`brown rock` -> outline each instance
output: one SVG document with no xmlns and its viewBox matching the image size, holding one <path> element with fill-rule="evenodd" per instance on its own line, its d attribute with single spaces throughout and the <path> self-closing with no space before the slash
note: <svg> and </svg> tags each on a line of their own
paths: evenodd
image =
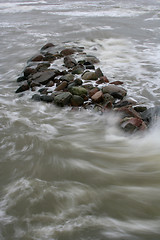
<svg viewBox="0 0 160 240">
<path fill-rule="evenodd" d="M 113 81 L 115 82 L 110 82 L 110 84 L 118 85 L 122 85 L 124 83 L 121 81 Z"/>
<path fill-rule="evenodd" d="M 97 84 L 108 83 L 109 83 L 109 81 L 106 76 L 101 76 L 99 80 L 96 81 Z"/>
<path fill-rule="evenodd" d="M 98 103 L 99 103 L 103 101 L 103 95 L 102 91 L 99 91 L 95 93 L 91 98 L 93 102 Z"/>
<path fill-rule="evenodd" d="M 83 73 L 82 75 L 82 79 L 85 80 L 97 80 L 98 78 L 97 74 L 94 72 L 86 71 L 88 72 Z"/>
<path fill-rule="evenodd" d="M 69 56 L 66 56 L 64 59 L 64 63 L 65 67 L 70 68 L 74 68 L 72 67 L 76 66 L 77 63 L 75 59 Z"/>
<path fill-rule="evenodd" d="M 60 53 L 61 55 L 66 56 L 71 55 L 75 53 L 75 50 L 72 48 L 67 48 L 63 49 Z"/>
<path fill-rule="evenodd" d="M 42 51 L 47 49 L 48 48 L 56 46 L 55 45 L 51 43 L 48 43 L 44 45 L 41 49 Z"/>
<path fill-rule="evenodd" d="M 16 91 L 16 93 L 19 93 L 24 91 L 29 90 L 29 86 L 27 81 L 25 81 Z"/>
<path fill-rule="evenodd" d="M 57 86 L 55 90 L 55 91 L 59 91 L 63 90 L 67 87 L 68 83 L 67 81 L 62 81 L 64 82 L 60 83 L 61 84 Z"/>
<path fill-rule="evenodd" d="M 111 86 L 109 83 L 109 85 L 102 88 L 103 93 L 108 93 L 114 97 L 114 98 L 123 99 L 124 96 L 126 96 L 127 92 L 124 88 L 120 87 L 117 86 L 112 84 Z"/>
<path fill-rule="evenodd" d="M 43 61 L 43 55 L 40 54 L 40 55 L 35 56 L 30 59 L 29 61 L 36 62 Z"/>
<path fill-rule="evenodd" d="M 147 127 L 143 121 L 142 119 L 134 117 L 129 117 L 131 118 L 126 118 L 122 120 L 121 125 L 122 129 L 123 129 L 128 132 L 134 132 L 138 130 L 145 130 Z"/>
<path fill-rule="evenodd" d="M 94 94 L 98 92 L 100 90 L 96 87 L 95 87 L 89 91 L 89 97 L 91 98 Z"/>
<path fill-rule="evenodd" d="M 31 80 L 30 78 L 29 81 L 33 81 L 37 83 L 44 84 L 44 85 L 48 83 L 49 81 L 54 79 L 56 75 L 57 76 L 58 75 L 58 71 L 56 70 L 48 70 L 44 72 L 38 72 L 31 76 Z"/>
</svg>

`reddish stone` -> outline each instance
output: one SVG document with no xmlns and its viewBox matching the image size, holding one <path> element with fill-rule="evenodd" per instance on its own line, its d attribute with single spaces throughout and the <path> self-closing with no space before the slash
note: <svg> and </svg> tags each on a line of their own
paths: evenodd
<svg viewBox="0 0 160 240">
<path fill-rule="evenodd" d="M 102 76 L 102 78 L 101 76 L 99 81 L 101 82 L 98 84 L 103 83 L 109 83 L 109 81 L 107 77 L 106 76 Z"/>
<path fill-rule="evenodd" d="M 32 58 L 31 57 L 31 61 L 35 62 L 42 61 L 43 61 L 43 56 L 42 55 L 38 55 L 36 56 Z"/>
<path fill-rule="evenodd" d="M 61 55 L 66 56 L 71 55 L 75 53 L 75 50 L 71 48 L 65 48 L 67 49 L 63 49 L 60 53 Z"/>
<path fill-rule="evenodd" d="M 95 93 L 91 98 L 93 102 L 98 103 L 102 101 L 103 99 L 103 95 L 102 91 L 99 91 Z"/>
<path fill-rule="evenodd" d="M 48 43 L 44 45 L 41 49 L 42 50 L 46 50 L 48 48 L 56 46 L 55 45 L 51 43 Z"/>
<path fill-rule="evenodd" d="M 130 117 L 132 118 L 127 118 L 122 120 L 121 127 L 125 130 L 131 132 L 133 132 L 137 130 L 143 130 L 147 129 L 147 127 L 143 121 L 142 119 L 134 117 Z"/>
<path fill-rule="evenodd" d="M 55 91 L 59 91 L 64 90 L 67 86 L 68 85 L 67 81 L 62 81 L 64 82 L 60 83 L 61 84 L 57 86 L 55 90 Z"/>
<path fill-rule="evenodd" d="M 110 83 L 111 84 L 118 85 L 122 85 L 124 83 L 121 81 L 115 81 Z"/>
<path fill-rule="evenodd" d="M 129 116 L 130 117 L 135 117 L 141 119 L 141 116 L 131 107 L 121 107 L 117 109 L 114 109 L 119 112 L 122 112 L 125 116 L 125 117 Z"/>
<path fill-rule="evenodd" d="M 95 93 L 99 91 L 100 90 L 96 87 L 92 89 L 89 91 L 89 97 L 91 98 Z"/>
</svg>

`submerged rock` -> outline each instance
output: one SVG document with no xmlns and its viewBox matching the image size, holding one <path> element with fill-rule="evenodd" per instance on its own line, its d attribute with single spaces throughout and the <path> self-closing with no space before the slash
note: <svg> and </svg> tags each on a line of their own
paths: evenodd
<svg viewBox="0 0 160 240">
<path fill-rule="evenodd" d="M 57 105 L 62 107 L 69 104 L 72 96 L 73 95 L 69 92 L 65 92 L 61 93 L 54 97 L 54 101 Z"/>
</svg>

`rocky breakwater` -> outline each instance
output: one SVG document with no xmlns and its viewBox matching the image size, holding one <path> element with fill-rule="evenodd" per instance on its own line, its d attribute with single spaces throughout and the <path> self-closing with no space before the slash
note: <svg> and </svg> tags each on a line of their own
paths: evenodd
<svg viewBox="0 0 160 240">
<path fill-rule="evenodd" d="M 72 110 L 79 109 L 89 109 L 101 113 L 112 111 L 120 115 L 119 126 L 124 130 L 132 133 L 141 130 L 147 129 L 151 121 L 148 118 L 148 109 L 144 106 L 139 105 L 138 103 L 128 98 L 127 97 L 127 91 L 122 86 L 124 82 L 118 81 L 109 81 L 105 74 L 102 71 L 100 67 L 100 63 L 96 56 L 87 55 L 84 51 L 84 47 L 62 46 L 56 46 L 52 43 L 48 43 L 42 47 L 39 53 L 28 60 L 27 64 L 20 77 L 16 80 L 21 84 L 16 91 L 17 94 L 26 91 L 33 91 L 32 98 L 33 100 L 41 102 L 41 101 L 55 104 L 61 107 L 70 106 Z"/>
</svg>

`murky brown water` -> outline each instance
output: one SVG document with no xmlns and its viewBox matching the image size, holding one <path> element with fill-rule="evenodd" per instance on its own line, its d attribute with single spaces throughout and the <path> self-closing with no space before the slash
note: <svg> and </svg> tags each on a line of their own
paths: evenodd
<svg viewBox="0 0 160 240">
<path fill-rule="evenodd" d="M 32 93 L 19 97 L 14 93 L 17 88 L 16 78 L 20 74 L 29 58 L 38 51 L 47 42 L 60 43 L 69 41 L 73 44 L 84 47 L 87 52 L 97 56 L 101 60 L 100 67 L 109 79 L 123 80 L 129 96 L 147 106 L 159 105 L 160 93 L 160 1 L 130 1 L 122 0 L 66 1 L 39 1 L 35 0 L 27 1 L 1 1 L 0 7 L 0 134 L 0 239 L 5 240 L 68 240 L 72 239 L 83 240 L 158 240 L 160 236 L 160 147 L 160 125 L 159 121 L 146 133 L 141 135 L 127 136 L 116 127 L 116 116 L 106 114 L 102 116 L 88 111 L 72 112 L 68 109 L 60 109 L 53 105 L 34 102 L 30 100 Z"/>
</svg>

